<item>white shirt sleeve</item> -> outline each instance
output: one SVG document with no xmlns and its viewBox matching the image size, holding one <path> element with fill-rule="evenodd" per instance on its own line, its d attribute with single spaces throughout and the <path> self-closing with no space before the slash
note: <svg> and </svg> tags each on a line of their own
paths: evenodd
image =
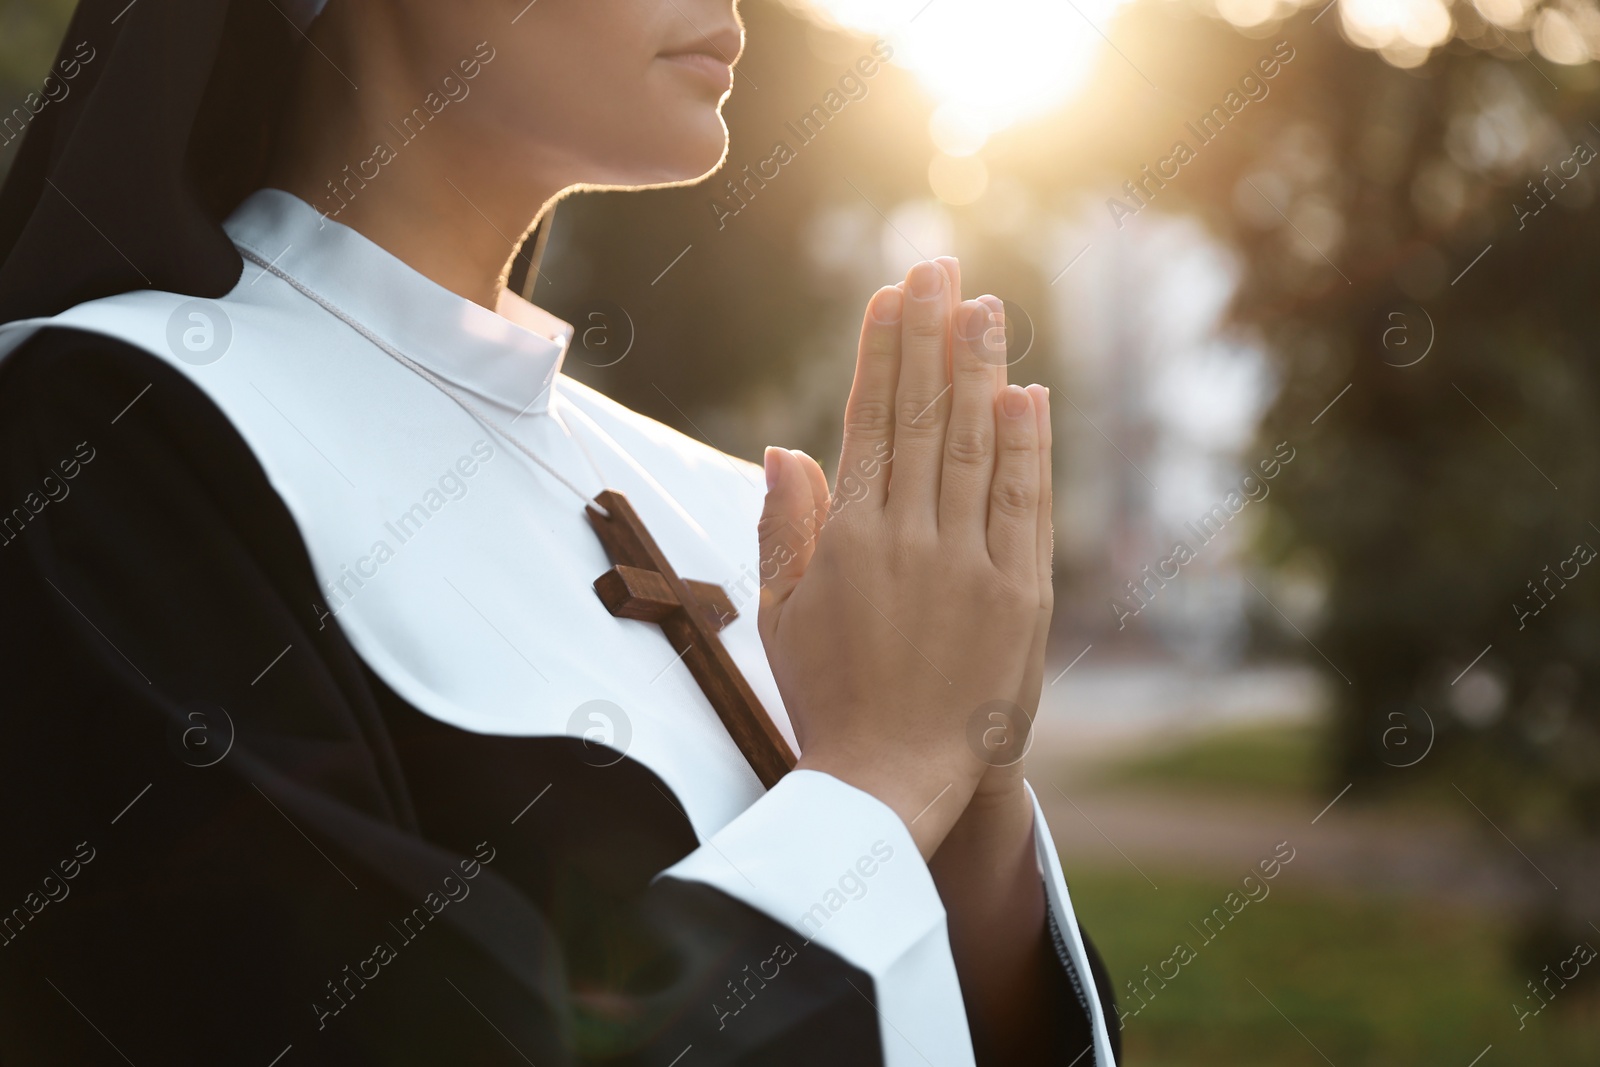
<svg viewBox="0 0 1600 1067">
<path fill-rule="evenodd" d="M 800 770 L 786 775 L 775 787 L 695 851 L 660 875 L 708 884 L 796 930 L 805 940 L 800 952 L 815 942 L 870 975 L 874 988 L 858 990 L 877 1009 L 886 1067 L 972 1067 L 974 1060 L 963 1001 L 948 938 L 945 911 L 927 866 L 902 819 L 890 808 L 868 793 L 818 771 Z"/>
<path fill-rule="evenodd" d="M 886 1065 L 890 1067 L 972 1067 L 974 1059 L 963 1000 L 949 944 L 945 911 L 926 864 L 901 818 L 878 799 L 829 775 L 804 769 L 790 773 L 753 805 L 662 876 L 705 883 L 753 907 L 866 972 L 875 988 L 859 990 L 864 999 L 875 1000 Z M 1051 834 L 1030 786 L 1035 815 L 1035 842 L 1048 900 L 1074 980 L 1092 1018 L 1096 1051 L 1080 1067 L 1109 1067 L 1113 1063 L 1106 1025 Z"/>
</svg>

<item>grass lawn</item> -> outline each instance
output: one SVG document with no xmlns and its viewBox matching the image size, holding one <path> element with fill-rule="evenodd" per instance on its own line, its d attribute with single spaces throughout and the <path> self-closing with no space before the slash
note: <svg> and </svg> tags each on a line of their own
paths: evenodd
<svg viewBox="0 0 1600 1067">
<path fill-rule="evenodd" d="M 1203 735 L 1175 749 L 1125 762 L 1106 769 L 1104 781 L 1108 783 L 1202 789 L 1218 792 L 1312 792 L 1322 786 L 1322 726 L 1272 724 L 1263 726 L 1236 727 Z"/>
<path fill-rule="evenodd" d="M 1503 932 L 1480 914 L 1447 912 L 1423 902 L 1341 897 L 1299 888 L 1292 863 L 1271 885 L 1271 895 L 1249 904 L 1208 943 L 1192 928 L 1238 884 L 1159 875 L 1157 891 L 1131 871 L 1072 871 L 1071 887 L 1080 920 L 1106 958 L 1124 1012 L 1141 1004 L 1125 984 L 1172 957 L 1179 941 L 1192 946 L 1195 955 L 1163 988 L 1152 980 L 1144 1007 L 1124 1021 L 1125 1062 L 1133 1067 L 1203 1067 L 1207 1065 L 1468 1067 L 1492 1043 L 1476 1067 L 1600 1065 L 1600 962 L 1592 963 L 1520 1032 L 1512 1003 L 1527 1005 L 1525 983 L 1536 975 L 1511 973 Z"/>
</svg>

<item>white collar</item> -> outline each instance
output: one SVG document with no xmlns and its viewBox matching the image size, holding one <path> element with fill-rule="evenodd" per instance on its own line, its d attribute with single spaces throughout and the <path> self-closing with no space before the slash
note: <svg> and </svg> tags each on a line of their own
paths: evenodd
<svg viewBox="0 0 1600 1067">
<path fill-rule="evenodd" d="M 547 413 L 551 389 L 573 335 L 572 326 L 504 289 L 495 312 L 446 290 L 364 236 L 326 216 L 290 193 L 266 188 L 251 194 L 223 225 L 232 240 L 266 260 L 449 383 L 511 417 Z M 250 287 L 262 268 L 246 263 L 243 285 Z"/>
</svg>

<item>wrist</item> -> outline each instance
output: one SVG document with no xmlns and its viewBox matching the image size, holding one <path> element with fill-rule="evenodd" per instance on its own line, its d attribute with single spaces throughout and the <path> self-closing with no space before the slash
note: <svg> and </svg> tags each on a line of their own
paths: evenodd
<svg viewBox="0 0 1600 1067">
<path fill-rule="evenodd" d="M 946 838 L 944 846 L 964 851 L 974 847 L 983 849 L 991 861 L 1001 855 L 1021 851 L 1031 852 L 1034 817 L 1033 802 L 1021 774 L 995 777 L 993 769 L 980 783 Z"/>
<path fill-rule="evenodd" d="M 985 805 L 1004 805 L 1016 803 L 1018 798 L 1032 806 L 1027 797 L 1024 762 L 1020 759 L 1009 765 L 988 767 L 978 782 L 974 791 L 973 802 Z"/>
<path fill-rule="evenodd" d="M 823 772 L 873 796 L 892 810 L 901 818 L 925 860 L 931 858 L 964 814 L 976 783 L 970 773 L 954 769 L 948 773 L 928 769 L 926 765 L 899 767 L 880 761 L 863 761 L 812 753 L 803 754 L 795 768 Z"/>
</svg>

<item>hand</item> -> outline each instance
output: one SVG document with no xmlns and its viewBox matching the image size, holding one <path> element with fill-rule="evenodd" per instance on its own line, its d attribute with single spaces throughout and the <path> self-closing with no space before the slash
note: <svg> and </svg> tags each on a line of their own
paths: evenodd
<svg viewBox="0 0 1600 1067">
<path fill-rule="evenodd" d="M 760 526 L 763 567 L 759 628 L 803 752 L 798 766 L 825 771 L 880 798 L 905 819 L 925 856 L 933 854 L 989 769 L 968 744 L 968 726 L 981 705 L 1025 695 L 1041 617 L 1040 549 L 1041 466 L 1035 398 L 1017 386 L 998 387 L 1002 373 L 983 342 L 994 314 L 978 300 L 957 304 L 951 278 L 938 264 L 924 262 L 911 270 L 904 287 L 875 293 L 863 325 L 856 375 L 847 409 L 839 498 L 831 502 L 822 470 L 803 454 L 768 449 L 768 501 Z"/>
</svg>

